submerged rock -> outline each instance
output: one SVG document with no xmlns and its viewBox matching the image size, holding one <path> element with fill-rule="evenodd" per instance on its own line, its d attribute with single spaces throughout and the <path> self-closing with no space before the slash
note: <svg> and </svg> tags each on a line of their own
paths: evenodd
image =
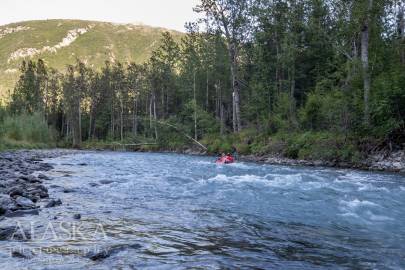
<svg viewBox="0 0 405 270">
<path fill-rule="evenodd" d="M 121 245 L 117 246 L 109 247 L 97 252 L 90 252 L 85 256 L 91 260 L 95 261 L 99 261 L 107 258 L 111 256 L 127 249 L 140 249 L 142 246 L 138 244 L 129 244 L 125 245 Z"/>
<path fill-rule="evenodd" d="M 24 210 L 8 211 L 5 213 L 5 217 L 11 218 L 27 216 L 28 215 L 39 215 L 39 210 L 37 209 L 30 209 L 28 210 Z"/>
<path fill-rule="evenodd" d="M 24 250 L 22 251 L 12 251 L 11 255 L 13 258 L 30 259 L 31 259 L 33 255 L 31 251 Z"/>
<path fill-rule="evenodd" d="M 54 200 L 54 199 L 50 201 L 43 207 L 47 208 L 51 208 L 62 205 L 62 201 L 60 199 Z"/>
<path fill-rule="evenodd" d="M 10 226 L 12 227 L 8 227 L 0 228 L 0 241 L 5 241 L 16 240 L 20 241 L 24 240 L 28 240 L 31 239 L 31 236 L 29 232 L 21 228 L 16 226 L 14 227 Z"/>
<path fill-rule="evenodd" d="M 99 183 L 103 185 L 107 185 L 110 184 L 115 182 L 111 180 L 100 180 Z"/>
<path fill-rule="evenodd" d="M 64 188 L 63 191 L 63 193 L 73 193 L 77 191 L 74 189 L 68 188 Z"/>
</svg>

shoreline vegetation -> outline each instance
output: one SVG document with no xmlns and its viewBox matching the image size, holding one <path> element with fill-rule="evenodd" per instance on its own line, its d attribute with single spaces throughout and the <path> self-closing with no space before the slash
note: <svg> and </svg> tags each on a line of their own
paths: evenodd
<svg viewBox="0 0 405 270">
<path fill-rule="evenodd" d="M 87 61 L 88 57 L 77 57 L 76 62 L 61 69 L 48 66 L 46 56 L 24 59 L 20 66 L 20 76 L 6 103 L 1 107 L 0 148 L 56 147 L 86 149 L 108 148 L 113 144 L 144 145 L 133 150 L 143 151 L 202 152 L 215 155 L 235 149 L 246 159 L 255 161 L 304 165 L 320 165 L 396 171 L 404 171 L 405 131 L 405 8 L 402 1 L 231 1 L 201 0 L 195 11 L 203 15 L 203 21 L 187 24 L 187 32 L 179 40 L 169 32 L 164 32 L 145 63 L 127 63 L 106 57 L 104 65 L 96 67 Z"/>
</svg>

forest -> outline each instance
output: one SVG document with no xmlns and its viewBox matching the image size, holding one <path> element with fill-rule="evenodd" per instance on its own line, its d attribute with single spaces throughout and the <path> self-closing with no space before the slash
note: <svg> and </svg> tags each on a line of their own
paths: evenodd
<svg viewBox="0 0 405 270">
<path fill-rule="evenodd" d="M 388 0 L 203 0 L 194 10 L 204 19 L 187 24 L 187 34 L 178 42 L 169 32 L 163 33 L 159 47 L 145 64 L 125 63 L 107 61 L 101 70 L 95 69 L 78 59 L 76 64 L 67 66 L 65 70 L 55 70 L 40 59 L 23 61 L 20 69 L 21 75 L 7 103 L 2 109 L 2 136 L 15 140 L 39 140 L 44 143 L 54 140 L 58 145 L 95 148 L 111 142 L 128 143 L 157 143 L 145 146 L 145 150 L 166 150 L 179 151 L 192 147 L 199 148 L 195 141 L 201 142 L 209 153 L 225 152 L 234 147 L 242 154 L 272 154 L 297 159 L 317 159 L 355 162 L 376 151 L 391 151 L 405 148 L 405 5 L 403 1 Z M 28 136 L 29 131 L 22 125 L 33 121 L 33 136 Z"/>
</svg>

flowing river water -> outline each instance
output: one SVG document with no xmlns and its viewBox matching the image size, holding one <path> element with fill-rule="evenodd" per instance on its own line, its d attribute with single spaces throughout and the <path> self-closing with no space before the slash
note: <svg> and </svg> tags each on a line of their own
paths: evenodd
<svg viewBox="0 0 405 270">
<path fill-rule="evenodd" d="M 12 241 L 1 243 L 0 252 L 0 269 L 202 269 L 405 269 L 405 177 L 401 175 L 330 169 L 263 165 L 251 163 L 238 163 L 224 166 L 213 164 L 213 158 L 166 154 L 99 152 L 85 152 L 46 160 L 55 168 L 45 173 L 53 179 L 46 182 L 51 197 L 60 198 L 64 204 L 54 208 L 42 209 L 39 216 L 28 216 L 12 220 L 21 226 L 30 228 L 32 239 L 27 241 Z M 11 258 L 9 252 L 18 248 L 22 254 L 30 253 L 27 259 Z"/>
</svg>

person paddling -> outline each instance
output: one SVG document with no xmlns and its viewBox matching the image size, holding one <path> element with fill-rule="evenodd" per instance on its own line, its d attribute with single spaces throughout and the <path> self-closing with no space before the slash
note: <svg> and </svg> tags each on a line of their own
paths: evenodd
<svg viewBox="0 0 405 270">
<path fill-rule="evenodd" d="M 221 153 L 219 157 L 217 158 L 216 162 L 219 163 L 223 162 L 223 160 L 224 160 L 226 156 L 225 153 Z"/>
<path fill-rule="evenodd" d="M 220 157 L 216 160 L 216 163 L 223 164 L 229 164 L 234 162 L 235 160 L 233 156 L 229 153 L 226 154 L 226 156 L 223 152 Z"/>
</svg>

